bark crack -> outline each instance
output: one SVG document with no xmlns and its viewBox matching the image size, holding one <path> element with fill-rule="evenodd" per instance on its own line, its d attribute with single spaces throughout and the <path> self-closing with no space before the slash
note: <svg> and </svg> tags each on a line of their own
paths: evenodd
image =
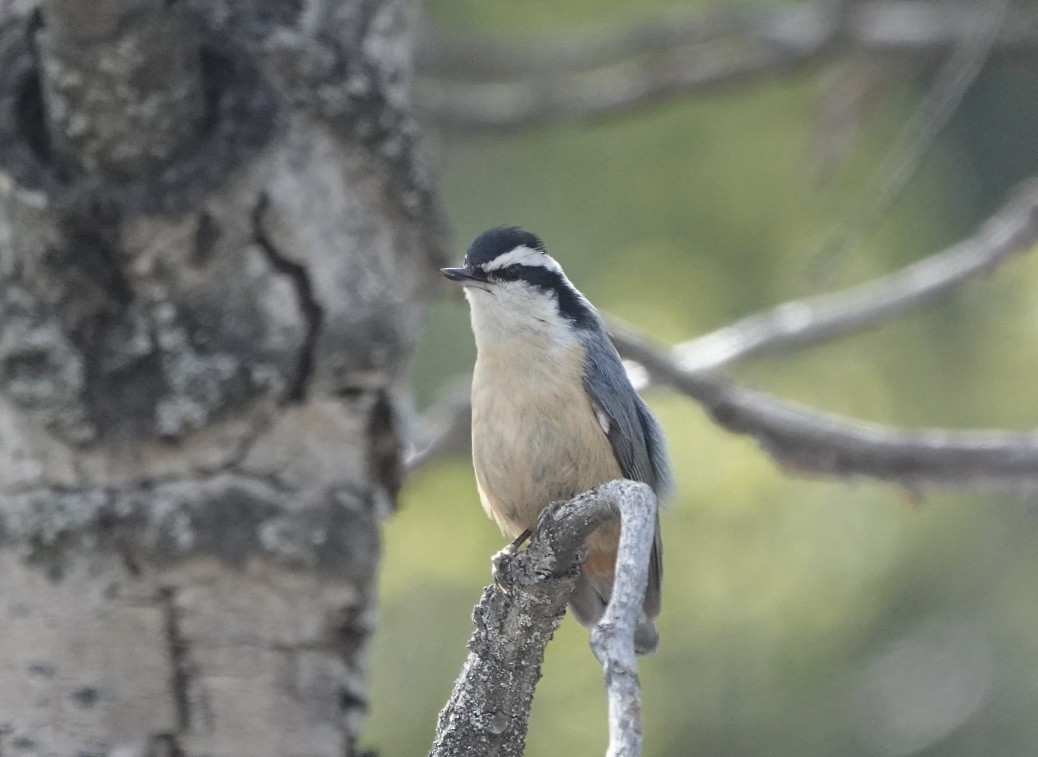
<svg viewBox="0 0 1038 757">
<path fill-rule="evenodd" d="M 191 714 L 189 690 L 190 678 L 187 644 L 181 633 L 179 613 L 176 604 L 176 590 L 169 585 L 159 591 L 165 614 L 165 635 L 171 666 L 171 689 L 174 703 L 178 732 L 187 732 L 191 726 Z"/>
<path fill-rule="evenodd" d="M 290 279 L 298 297 L 300 309 L 307 325 L 306 337 L 299 356 L 295 373 L 289 384 L 286 396 L 288 403 L 300 403 L 306 396 L 314 368 L 317 339 L 322 325 L 324 310 L 316 298 L 308 270 L 305 266 L 285 256 L 276 246 L 265 231 L 263 221 L 269 205 L 269 196 L 265 193 L 261 193 L 252 211 L 252 231 L 254 240 L 275 270 Z"/>
</svg>

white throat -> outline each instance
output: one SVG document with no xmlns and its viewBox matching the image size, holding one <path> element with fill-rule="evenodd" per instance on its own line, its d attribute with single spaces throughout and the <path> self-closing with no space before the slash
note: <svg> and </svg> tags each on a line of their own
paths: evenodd
<svg viewBox="0 0 1038 757">
<path fill-rule="evenodd" d="M 489 291 L 474 287 L 465 287 L 465 294 L 470 306 L 471 321 L 478 352 L 487 354 L 510 351 L 520 354 L 530 352 L 538 354 L 542 360 L 545 352 L 552 354 L 579 344 L 571 323 L 560 315 L 555 297 L 539 289 L 520 282 L 509 282 L 490 285 Z"/>
</svg>

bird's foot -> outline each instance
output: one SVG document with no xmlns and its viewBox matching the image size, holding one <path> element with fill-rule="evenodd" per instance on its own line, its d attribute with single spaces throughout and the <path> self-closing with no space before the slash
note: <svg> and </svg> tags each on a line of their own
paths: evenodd
<svg viewBox="0 0 1038 757">
<path fill-rule="evenodd" d="M 532 533 L 532 529 L 526 529 L 521 533 L 501 551 L 512 555 L 516 554 L 521 546 L 530 539 Z"/>
<path fill-rule="evenodd" d="M 514 551 L 511 551 L 508 546 L 492 556 L 491 561 L 491 571 L 494 584 L 497 589 L 506 595 L 509 594 L 507 575 L 508 569 L 515 555 Z"/>
<path fill-rule="evenodd" d="M 495 586 L 505 594 L 509 594 L 506 578 L 507 569 L 522 545 L 531 537 L 531 529 L 525 530 L 504 548 L 491 557 L 491 570 Z"/>
</svg>

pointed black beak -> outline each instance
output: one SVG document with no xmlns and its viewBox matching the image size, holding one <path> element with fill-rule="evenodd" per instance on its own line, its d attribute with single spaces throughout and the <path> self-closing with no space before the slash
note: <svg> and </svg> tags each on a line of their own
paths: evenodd
<svg viewBox="0 0 1038 757">
<path fill-rule="evenodd" d="M 481 271 L 467 267 L 459 267 L 455 268 L 442 268 L 441 273 L 450 280 L 460 282 L 473 281 L 486 282 L 486 277 Z"/>
</svg>

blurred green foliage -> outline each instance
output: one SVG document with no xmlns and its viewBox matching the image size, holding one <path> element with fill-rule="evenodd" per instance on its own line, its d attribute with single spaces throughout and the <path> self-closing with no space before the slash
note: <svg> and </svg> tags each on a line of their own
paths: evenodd
<svg viewBox="0 0 1038 757">
<path fill-rule="evenodd" d="M 666 427 L 679 489 L 663 518 L 666 562 L 660 653 L 641 664 L 647 755 L 1033 755 L 1038 743 L 1038 500 L 1033 493 L 910 493 L 888 483 L 811 481 L 779 470 L 749 440 L 718 430 L 689 399 L 655 390 L 647 397 Z M 855 148 L 829 180 L 819 183 L 812 167 L 819 103 L 840 82 L 838 69 L 732 90 L 598 123 L 533 129 L 513 137 L 430 138 L 461 257 L 470 238 L 489 225 L 514 222 L 535 230 L 597 307 L 635 324 L 665 343 L 683 340 L 785 299 L 859 282 L 929 254 L 975 228 L 1021 177 L 1038 171 L 1034 69 L 1004 67 L 982 76 L 892 212 L 847 256 L 831 256 L 824 245 L 861 204 L 864 188 L 926 84 L 925 71 L 895 72 L 867 106 Z M 943 304 L 876 330 L 779 360 L 762 361 L 737 370 L 740 380 L 821 409 L 906 426 L 1034 428 L 1038 419 L 1038 256 L 1025 256 Z M 407 481 L 400 512 L 386 526 L 380 626 L 372 662 L 373 684 L 367 740 L 385 757 L 425 754 L 440 709 L 465 656 L 472 607 L 489 578 L 488 559 L 505 541 L 481 512 L 468 458 L 442 460 Z M 568 618 L 549 650 L 531 718 L 528 756 L 603 754 L 606 734 L 601 674 L 582 630 Z M 501 35 L 644 19 L 662 3 L 440 0 L 430 9 L 442 24 L 486 27 Z M 474 353 L 464 302 L 456 294 L 434 308 L 415 368 L 415 390 L 425 403 L 448 377 L 469 371 Z"/>
</svg>

